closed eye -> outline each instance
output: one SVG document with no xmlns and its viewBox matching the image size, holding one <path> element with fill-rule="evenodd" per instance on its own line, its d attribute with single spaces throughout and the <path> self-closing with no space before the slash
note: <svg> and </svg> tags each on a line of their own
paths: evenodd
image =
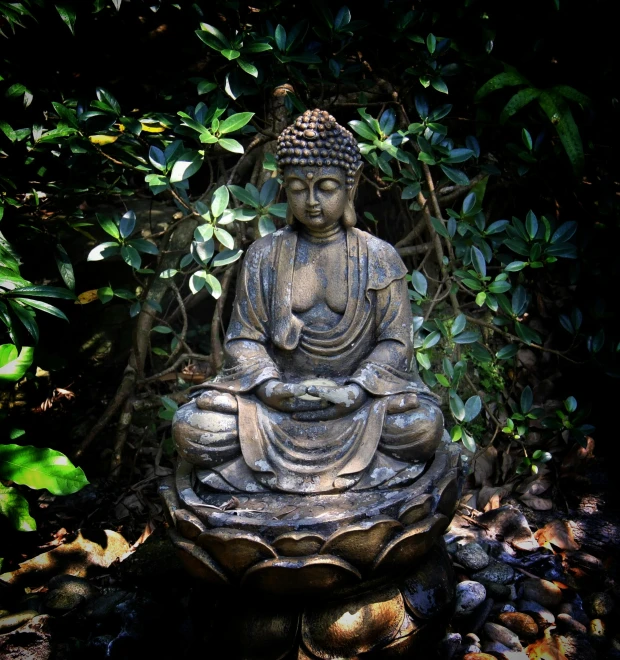
<svg viewBox="0 0 620 660">
<path fill-rule="evenodd" d="M 305 183 L 300 180 L 296 179 L 289 182 L 287 188 L 292 191 L 295 192 L 301 191 L 305 189 L 306 187 Z"/>
<path fill-rule="evenodd" d="M 330 192 L 335 190 L 340 187 L 340 183 L 333 179 L 325 179 L 319 182 L 319 189 L 325 192 Z"/>
</svg>

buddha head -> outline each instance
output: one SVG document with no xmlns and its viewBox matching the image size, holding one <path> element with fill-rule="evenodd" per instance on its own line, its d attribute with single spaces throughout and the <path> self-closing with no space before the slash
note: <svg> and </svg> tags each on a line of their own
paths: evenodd
<svg viewBox="0 0 620 660">
<path fill-rule="evenodd" d="M 333 116 L 325 111 L 316 109 L 307 111 L 281 133 L 278 139 L 276 156 L 280 173 L 283 177 L 289 203 L 287 221 L 291 225 L 296 219 L 308 228 L 324 229 L 340 221 L 346 227 L 352 227 L 357 222 L 353 203 L 361 171 L 362 162 L 357 142 L 351 133 L 336 122 Z"/>
</svg>

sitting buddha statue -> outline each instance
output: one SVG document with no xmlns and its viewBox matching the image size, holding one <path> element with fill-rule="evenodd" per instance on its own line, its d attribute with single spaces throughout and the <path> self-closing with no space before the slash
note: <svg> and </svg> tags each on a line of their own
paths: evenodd
<svg viewBox="0 0 620 660">
<path fill-rule="evenodd" d="M 198 580 L 193 610 L 197 628 L 205 631 L 205 647 L 226 639 L 226 657 L 310 660 L 407 657 L 446 624 L 454 596 L 455 579 L 442 537 L 456 508 L 462 475 L 457 446 L 446 436 L 438 400 L 418 378 L 413 355 L 412 315 L 404 265 L 393 246 L 355 227 L 354 199 L 361 172 L 360 153 L 354 137 L 323 110 L 305 112 L 278 139 L 277 160 L 288 200 L 287 226 L 254 242 L 248 250 L 237 279 L 237 289 L 224 347 L 225 361 L 220 374 L 196 388 L 193 399 L 178 409 L 173 422 L 173 435 L 180 459 L 174 477 L 165 477 L 160 485 L 171 539 L 187 570 Z"/>
<path fill-rule="evenodd" d="M 324 110 L 307 111 L 278 137 L 277 160 L 288 201 L 287 227 L 255 241 L 248 250 L 239 275 L 232 314 L 225 341 L 224 369 L 215 379 L 199 386 L 197 398 L 177 410 L 172 431 L 179 455 L 196 469 L 200 481 L 211 488 L 232 492 L 279 491 L 289 493 L 327 493 L 405 483 L 418 476 L 435 453 L 443 432 L 443 418 L 436 398 L 418 377 L 413 356 L 412 315 L 403 262 L 392 245 L 356 228 L 354 200 L 363 165 L 355 138 Z"/>
</svg>

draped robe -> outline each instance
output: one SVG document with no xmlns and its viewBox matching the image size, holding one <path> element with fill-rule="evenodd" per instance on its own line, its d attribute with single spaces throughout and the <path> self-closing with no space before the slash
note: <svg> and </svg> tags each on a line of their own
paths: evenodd
<svg viewBox="0 0 620 660">
<path fill-rule="evenodd" d="M 258 485 L 273 490 L 302 493 L 330 492 L 352 487 L 371 487 L 408 471 L 413 476 L 410 465 L 378 451 L 389 395 L 413 391 L 434 402 L 433 396 L 419 378 L 412 363 L 412 315 L 405 278 L 406 268 L 393 247 L 368 233 L 350 227 L 346 232 L 347 266 L 347 303 L 342 319 L 331 329 L 308 328 L 293 312 L 292 301 L 297 235 L 294 229 L 287 227 L 257 241 L 248 250 L 239 276 L 233 311 L 225 342 L 225 363 L 221 374 L 203 387 L 230 392 L 237 397 L 239 441 L 242 457 L 214 468 L 218 477 L 233 484 L 241 471 L 251 469 Z M 262 403 L 251 391 L 269 379 L 297 382 L 316 377 L 330 378 L 339 384 L 356 383 L 371 395 L 361 408 L 338 419 L 326 421 L 300 421 L 292 419 L 292 414 L 275 410 Z M 424 466 L 416 466 L 415 475 L 419 474 Z"/>
</svg>

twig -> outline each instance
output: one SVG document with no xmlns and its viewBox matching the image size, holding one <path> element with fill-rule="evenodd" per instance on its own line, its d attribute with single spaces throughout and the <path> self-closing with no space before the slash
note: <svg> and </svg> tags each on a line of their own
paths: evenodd
<svg viewBox="0 0 620 660">
<path fill-rule="evenodd" d="M 174 363 L 160 372 L 151 376 L 145 378 L 137 382 L 141 385 L 160 379 L 164 376 L 177 370 L 177 369 L 182 362 L 188 359 L 202 360 L 207 361 L 211 359 L 211 356 L 209 356 L 187 352 L 180 355 Z"/>
<path fill-rule="evenodd" d="M 432 247 L 432 243 L 430 242 L 425 243 L 414 246 L 401 247 L 397 248 L 397 251 L 400 256 L 409 256 L 422 253 L 429 251 Z"/>
<path fill-rule="evenodd" d="M 183 323 L 181 334 L 176 338 L 179 340 L 176 346 L 172 351 L 168 360 L 167 365 L 171 362 L 182 349 L 182 347 L 185 342 L 188 326 L 188 318 L 183 300 L 178 288 L 172 279 L 170 279 L 169 284 L 171 289 L 172 289 L 178 304 Z"/>
<path fill-rule="evenodd" d="M 522 339 L 491 324 L 479 320 L 474 317 L 466 316 L 467 320 L 475 324 L 493 331 L 507 338 L 537 349 L 546 352 L 557 355 L 574 364 L 581 365 L 586 363 L 584 362 L 580 362 L 568 357 L 562 352 L 533 343 L 527 344 Z"/>
<path fill-rule="evenodd" d="M 118 478 L 122 461 L 122 451 L 127 438 L 128 433 L 132 418 L 133 397 L 126 397 L 121 414 L 117 425 L 115 442 L 110 467 L 110 477 L 115 479 Z"/>
<path fill-rule="evenodd" d="M 236 266 L 231 266 L 225 271 L 221 281 L 221 285 L 222 291 L 220 297 L 217 302 L 211 324 L 211 360 L 213 373 L 217 373 L 221 367 L 223 362 L 223 346 L 220 337 L 220 322 L 222 315 L 223 306 L 227 296 L 233 274 L 236 270 Z"/>
</svg>

